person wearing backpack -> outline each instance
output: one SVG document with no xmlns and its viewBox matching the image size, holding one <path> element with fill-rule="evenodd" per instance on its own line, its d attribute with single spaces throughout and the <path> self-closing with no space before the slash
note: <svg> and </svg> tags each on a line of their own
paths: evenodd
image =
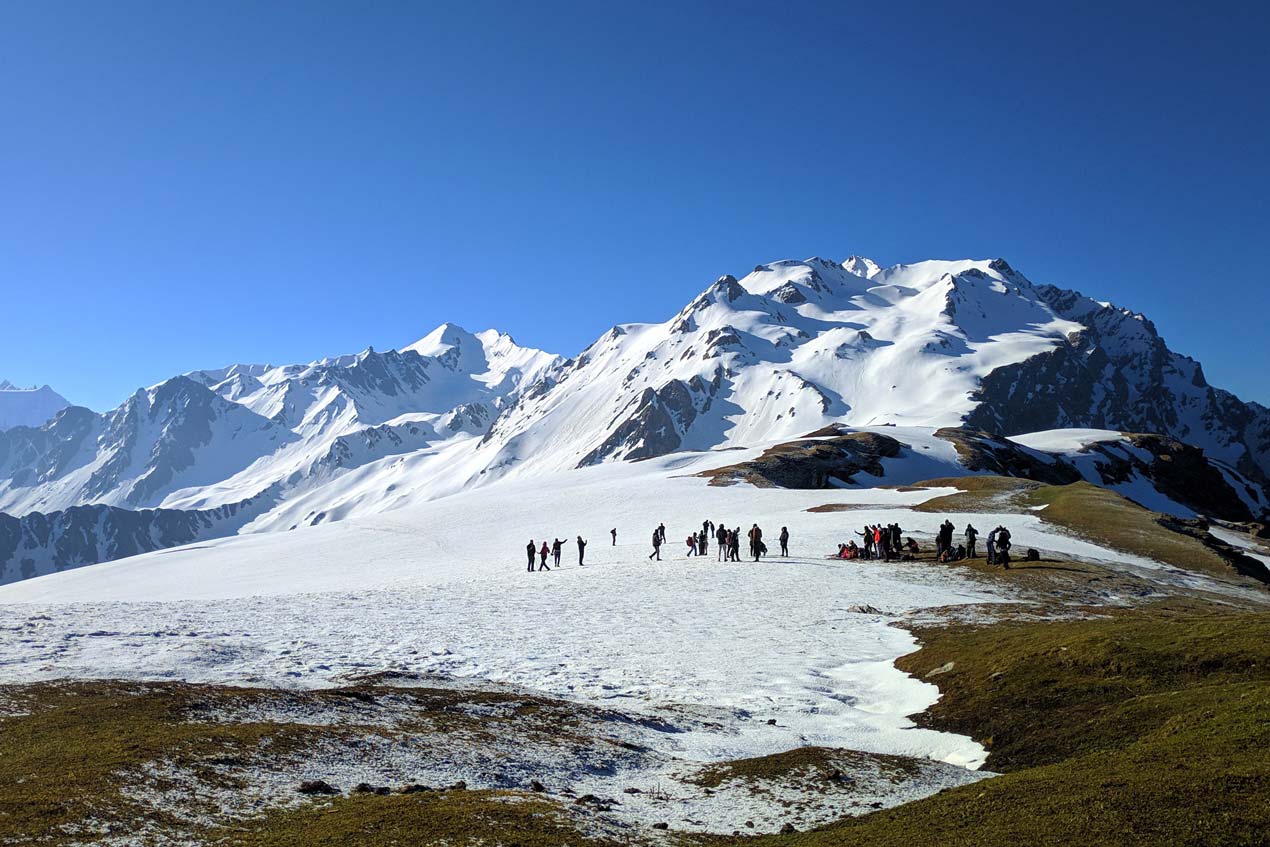
<svg viewBox="0 0 1270 847">
<path fill-rule="evenodd" d="M 697 539 L 695 533 L 691 533 L 686 539 L 687 553 L 687 557 L 692 557 L 697 554 Z"/>
</svg>

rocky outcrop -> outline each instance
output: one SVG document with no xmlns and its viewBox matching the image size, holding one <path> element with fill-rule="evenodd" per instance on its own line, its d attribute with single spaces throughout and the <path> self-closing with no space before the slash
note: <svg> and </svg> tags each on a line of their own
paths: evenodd
<svg viewBox="0 0 1270 847">
<path fill-rule="evenodd" d="M 649 388 L 642 393 L 632 414 L 616 427 L 604 441 L 581 460 L 579 467 L 593 465 L 612 457 L 631 461 L 661 456 L 679 449 L 683 436 L 698 414 L 693 391 L 681 380 L 672 380 L 656 390 Z M 705 383 L 698 383 L 699 388 L 704 391 Z"/>
<path fill-rule="evenodd" d="M 893 437 L 870 432 L 855 432 L 841 433 L 831 430 L 811 434 L 825 436 L 790 442 L 770 448 L 756 459 L 703 472 L 699 476 L 708 478 L 711 485 L 731 485 L 741 481 L 760 487 L 776 487 L 802 489 L 820 489 L 832 487 L 836 481 L 851 484 L 856 474 L 863 472 L 875 476 L 884 475 L 882 459 L 897 457 L 905 445 Z"/>
<path fill-rule="evenodd" d="M 966 469 L 973 472 L 1028 479 L 1049 484 L 1062 485 L 1082 480 L 1082 475 L 1075 467 L 1062 460 L 1047 456 L 985 432 L 964 428 L 940 428 L 935 435 L 953 444 Z"/>
</svg>

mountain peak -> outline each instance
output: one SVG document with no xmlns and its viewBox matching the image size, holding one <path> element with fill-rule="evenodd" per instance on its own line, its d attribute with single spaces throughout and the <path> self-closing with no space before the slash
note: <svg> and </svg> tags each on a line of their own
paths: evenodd
<svg viewBox="0 0 1270 847">
<path fill-rule="evenodd" d="M 479 338 L 465 329 L 451 322 L 444 322 L 415 343 L 402 349 L 415 352 L 422 356 L 437 356 L 442 355 L 452 349 L 467 346 L 483 346 Z"/>
<path fill-rule="evenodd" d="M 0 380 L 0 431 L 17 426 L 40 426 L 49 420 L 58 412 L 72 404 L 46 384 L 38 387 L 22 388 L 7 380 Z"/>
<path fill-rule="evenodd" d="M 883 269 L 877 262 L 869 258 L 855 255 L 852 255 L 845 260 L 841 266 L 850 273 L 866 278 L 871 278 Z"/>
</svg>

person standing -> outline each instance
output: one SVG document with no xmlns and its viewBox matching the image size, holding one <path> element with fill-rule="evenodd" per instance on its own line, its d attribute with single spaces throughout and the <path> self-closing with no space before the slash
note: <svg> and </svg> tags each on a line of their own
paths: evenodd
<svg viewBox="0 0 1270 847">
<path fill-rule="evenodd" d="M 788 557 L 788 551 L 789 533 L 787 527 L 783 526 L 779 535 L 780 551 L 780 555 L 783 557 Z"/>
<path fill-rule="evenodd" d="M 617 530 L 616 528 L 612 528 L 610 531 L 612 542 L 612 546 L 616 546 Z"/>
<path fill-rule="evenodd" d="M 720 524 L 717 529 L 716 538 L 718 549 L 718 560 L 723 562 L 729 551 L 729 546 L 728 541 L 729 537 L 729 533 L 724 525 Z"/>
<path fill-rule="evenodd" d="M 535 560 L 537 548 L 535 542 L 531 539 L 527 545 L 528 561 L 528 572 L 535 572 Z"/>
<path fill-rule="evenodd" d="M 578 551 L 578 562 L 579 566 L 583 566 L 584 562 L 585 549 L 587 544 L 587 542 L 579 535 L 576 540 Z"/>
<path fill-rule="evenodd" d="M 1010 557 L 1009 553 L 1011 546 L 1011 535 L 1009 530 L 1003 526 L 998 526 L 997 531 L 996 545 L 997 553 L 997 559 L 1002 565 L 1003 569 L 1010 569 Z"/>
<path fill-rule="evenodd" d="M 759 547 L 762 537 L 762 532 L 756 522 L 748 533 L 750 552 L 753 556 L 756 563 L 759 559 Z"/>
<path fill-rule="evenodd" d="M 553 564 L 560 567 L 563 543 L 559 538 L 555 538 L 552 545 Z"/>
<path fill-rule="evenodd" d="M 996 564 L 996 542 L 999 528 L 995 528 L 989 532 L 986 541 L 986 548 L 987 562 L 990 566 Z"/>
<path fill-rule="evenodd" d="M 740 541 L 740 530 L 739 526 L 731 531 L 729 551 L 730 555 L 730 560 L 736 562 L 740 561 L 739 555 Z"/>
<path fill-rule="evenodd" d="M 974 526 L 968 523 L 965 529 L 966 548 L 968 558 L 972 559 L 976 558 L 976 543 L 979 532 Z"/>
<path fill-rule="evenodd" d="M 662 542 L 661 528 L 659 528 L 654 530 L 652 537 L 653 552 L 647 557 L 651 560 L 655 558 L 656 560 L 660 561 L 660 549 Z"/>
<path fill-rule="evenodd" d="M 708 528 L 704 528 L 697 536 L 698 556 L 704 556 L 708 554 L 709 536 L 709 532 Z"/>
</svg>

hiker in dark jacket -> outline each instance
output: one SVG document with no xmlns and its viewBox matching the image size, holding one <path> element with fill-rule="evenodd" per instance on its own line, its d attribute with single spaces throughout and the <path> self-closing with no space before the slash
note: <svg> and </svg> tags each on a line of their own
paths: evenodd
<svg viewBox="0 0 1270 847">
<path fill-rule="evenodd" d="M 666 540 L 666 529 L 664 523 L 658 525 L 657 532 L 660 539 L 660 544 L 664 544 Z"/>
<path fill-rule="evenodd" d="M 545 564 L 550 551 L 547 542 L 544 541 L 539 550 L 540 561 L 539 570 L 550 570 L 550 568 Z"/>
<path fill-rule="evenodd" d="M 612 546 L 616 545 L 617 532 L 617 528 L 612 528 L 610 531 L 612 542 Z"/>
<path fill-rule="evenodd" d="M 535 561 L 537 549 L 535 542 L 531 539 L 527 545 L 528 561 L 528 572 L 535 572 Z"/>
<path fill-rule="evenodd" d="M 1004 569 L 1010 569 L 1010 560 L 1009 551 L 1011 547 L 1011 535 L 1008 529 L 1001 525 L 997 530 L 996 546 L 997 550 L 997 559 Z"/>
<path fill-rule="evenodd" d="M 780 551 L 780 555 L 783 557 L 789 557 L 788 549 L 789 533 L 787 527 L 782 527 L 779 535 Z"/>
<path fill-rule="evenodd" d="M 709 537 L 709 533 L 708 529 L 703 529 L 697 536 L 698 556 L 706 556 L 708 552 Z"/>
<path fill-rule="evenodd" d="M 584 562 L 585 549 L 588 542 L 586 541 L 579 535 L 576 540 L 578 551 L 578 562 L 579 566 L 583 566 Z"/>
<path fill-rule="evenodd" d="M 552 545 L 553 564 L 560 566 L 563 543 L 559 538 L 555 538 Z"/>
<path fill-rule="evenodd" d="M 950 520 L 945 520 L 941 526 L 939 531 L 940 553 L 952 550 L 952 539 L 955 528 Z"/>
<path fill-rule="evenodd" d="M 720 524 L 716 532 L 716 540 L 719 552 L 718 555 L 718 560 L 722 562 L 729 551 L 728 544 L 729 533 L 725 526 Z"/>
<path fill-rule="evenodd" d="M 656 560 L 660 561 L 660 549 L 662 542 L 661 528 L 654 530 L 652 538 L 653 551 L 648 557 L 650 560 L 656 558 Z"/>
<path fill-rule="evenodd" d="M 739 554 L 740 544 L 740 528 L 736 527 L 730 532 L 729 551 L 731 561 L 740 562 Z"/>
<path fill-rule="evenodd" d="M 872 558 L 872 531 L 870 526 L 866 526 L 862 532 L 856 532 L 855 534 L 861 536 L 862 540 L 861 550 L 863 559 L 868 559 Z"/>
<path fill-rule="evenodd" d="M 972 525 L 968 524 L 965 529 L 966 549 L 968 558 L 972 559 L 976 558 L 976 541 L 979 533 Z"/>
</svg>

